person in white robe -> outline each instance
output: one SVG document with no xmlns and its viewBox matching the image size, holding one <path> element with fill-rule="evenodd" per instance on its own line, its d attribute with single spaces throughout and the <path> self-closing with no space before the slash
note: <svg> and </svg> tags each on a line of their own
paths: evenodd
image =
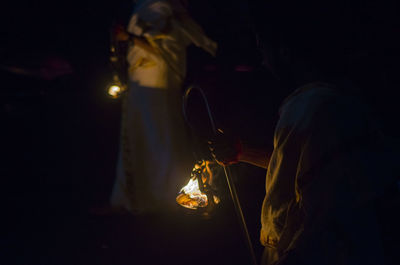
<svg viewBox="0 0 400 265">
<path fill-rule="evenodd" d="M 111 205 L 116 208 L 122 208 L 134 214 L 151 213 L 174 210 L 176 206 L 175 197 L 190 176 L 194 160 L 182 113 L 182 88 L 186 73 L 186 49 L 189 45 L 193 44 L 214 56 L 218 45 L 206 36 L 202 29 L 189 15 L 183 4 L 179 1 L 167 0 L 145 0 L 137 2 L 135 9 L 127 27 L 127 32 L 133 36 L 133 44 L 128 48 L 127 59 L 129 65 L 128 74 L 129 79 L 128 90 L 123 100 L 122 129 L 121 143 L 117 169 L 117 176 L 111 199 Z"/>
</svg>

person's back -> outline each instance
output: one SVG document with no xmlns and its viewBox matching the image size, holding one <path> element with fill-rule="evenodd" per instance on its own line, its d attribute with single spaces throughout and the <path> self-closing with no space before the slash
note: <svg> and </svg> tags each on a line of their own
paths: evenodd
<svg viewBox="0 0 400 265">
<path fill-rule="evenodd" d="M 395 183 L 396 174 L 400 169 L 396 162 L 397 154 L 382 145 L 378 129 L 370 118 L 366 107 L 353 96 L 349 96 L 329 85 L 323 84 L 312 84 L 295 91 L 284 103 L 280 112 L 281 116 L 276 128 L 274 142 L 274 150 L 268 167 L 266 183 L 266 195 L 263 206 L 261 240 L 266 247 L 265 264 L 269 264 L 274 261 L 286 256 L 286 264 L 291 264 L 295 258 L 297 264 L 383 264 L 384 258 L 379 226 L 376 219 L 375 201 L 380 198 L 387 187 Z"/>
</svg>

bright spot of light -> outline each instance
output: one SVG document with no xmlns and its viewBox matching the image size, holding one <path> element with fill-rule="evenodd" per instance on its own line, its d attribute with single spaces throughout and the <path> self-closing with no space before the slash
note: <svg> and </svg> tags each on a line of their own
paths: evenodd
<svg viewBox="0 0 400 265">
<path fill-rule="evenodd" d="M 120 86 L 116 85 L 113 85 L 109 87 L 108 92 L 109 95 L 114 98 L 118 97 L 122 90 Z"/>
</svg>

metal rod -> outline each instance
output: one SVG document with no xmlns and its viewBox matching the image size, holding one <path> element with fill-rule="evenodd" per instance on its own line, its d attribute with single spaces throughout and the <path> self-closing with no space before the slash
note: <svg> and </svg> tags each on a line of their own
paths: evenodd
<svg viewBox="0 0 400 265">
<path fill-rule="evenodd" d="M 196 86 L 190 86 L 185 92 L 184 96 L 183 97 L 183 103 L 182 108 L 183 106 L 183 112 L 184 118 L 189 125 L 190 125 L 187 115 L 186 116 L 187 99 L 190 93 L 193 89 L 197 89 L 200 93 L 206 106 L 207 112 L 209 118 L 213 133 L 215 134 L 217 133 L 217 129 L 215 125 L 215 122 L 212 115 L 211 110 L 209 106 L 208 101 L 203 90 L 200 87 Z"/>
<path fill-rule="evenodd" d="M 254 251 L 250 236 L 248 230 L 246 223 L 240 203 L 239 199 L 237 194 L 235 185 L 231 177 L 229 167 L 227 166 L 223 166 L 224 171 L 233 202 L 240 222 L 241 224 L 242 230 L 246 240 L 248 249 L 250 253 L 253 264 L 254 265 L 258 265 L 257 260 Z"/>
<path fill-rule="evenodd" d="M 224 171 L 227 182 L 235 209 L 245 238 L 246 244 L 250 253 L 253 265 L 258 265 L 251 240 L 246 223 L 240 203 L 239 199 L 237 194 L 235 185 L 231 177 L 230 170 L 228 166 L 223 166 Z M 186 101 L 189 94 L 192 89 L 197 89 L 200 93 L 205 103 L 210 122 L 213 132 L 216 136 L 217 130 L 208 101 L 203 91 L 200 87 L 194 86 L 190 86 L 187 90 L 184 96 L 183 105 L 183 111 L 186 121 L 188 121 L 186 114 Z"/>
</svg>

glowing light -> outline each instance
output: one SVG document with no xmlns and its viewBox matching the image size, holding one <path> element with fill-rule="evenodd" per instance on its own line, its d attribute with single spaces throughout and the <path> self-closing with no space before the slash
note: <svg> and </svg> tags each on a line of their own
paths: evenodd
<svg viewBox="0 0 400 265">
<path fill-rule="evenodd" d="M 201 192 L 199 188 L 199 184 L 197 179 L 198 178 L 194 177 L 189 180 L 189 181 L 187 185 L 182 188 L 180 192 L 181 192 L 176 199 L 177 202 L 182 206 L 190 209 L 194 209 L 194 210 L 200 207 L 206 207 L 208 204 L 208 200 L 207 195 Z"/>
<path fill-rule="evenodd" d="M 115 85 L 111 85 L 108 90 L 108 93 L 111 97 L 116 98 L 119 96 L 122 91 L 122 90 L 121 86 Z"/>
<path fill-rule="evenodd" d="M 107 88 L 107 92 L 109 96 L 115 99 L 120 97 L 123 92 L 127 89 L 126 85 L 121 82 L 119 77 L 117 73 L 114 73 L 113 76 L 113 81 L 109 83 L 108 87 Z"/>
<path fill-rule="evenodd" d="M 212 173 L 209 166 L 211 162 L 209 161 L 202 161 L 202 164 L 195 164 L 192 171 L 192 176 L 186 186 L 181 189 L 179 194 L 176 199 L 177 203 L 186 208 L 194 210 L 201 208 L 207 207 L 209 203 L 209 199 L 207 195 L 201 191 L 199 185 L 199 179 L 194 172 L 201 171 L 201 180 L 203 183 L 200 183 L 200 185 L 205 185 L 203 186 L 211 185 L 212 179 Z M 215 204 L 218 204 L 221 200 L 214 194 L 212 199 Z M 203 184 L 206 182 L 208 184 Z"/>
</svg>

